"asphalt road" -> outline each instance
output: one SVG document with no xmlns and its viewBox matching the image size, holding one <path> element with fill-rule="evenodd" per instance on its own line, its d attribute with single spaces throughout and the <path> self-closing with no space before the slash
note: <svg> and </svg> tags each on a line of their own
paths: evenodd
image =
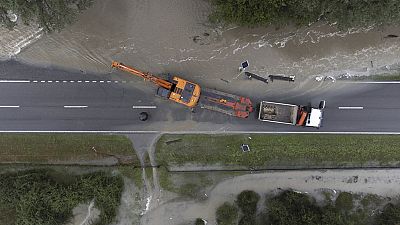
<svg viewBox="0 0 400 225">
<path fill-rule="evenodd" d="M 256 114 L 247 119 L 234 118 L 222 114 L 201 109 L 197 109 L 194 113 L 182 106 L 161 99 L 155 96 L 155 87 L 150 84 L 146 85 L 141 81 L 128 75 L 118 75 L 110 74 L 98 75 L 84 74 L 79 71 L 72 72 L 49 68 L 38 68 L 24 65 L 14 62 L 2 62 L 0 66 L 0 131 L 215 131 L 231 131 L 314 132 L 400 132 L 400 84 L 350 84 L 345 87 L 337 88 L 333 87 L 328 90 L 295 97 L 281 96 L 288 103 L 305 104 L 310 101 L 317 106 L 320 99 L 324 99 L 328 102 L 324 114 L 323 127 L 319 129 L 298 127 L 261 122 L 256 119 Z M 138 114 L 145 111 L 151 115 L 149 121 L 143 122 L 138 119 Z M 263 99 L 251 98 L 255 104 Z M 264 99 L 265 100 L 280 101 L 278 99 Z"/>
</svg>

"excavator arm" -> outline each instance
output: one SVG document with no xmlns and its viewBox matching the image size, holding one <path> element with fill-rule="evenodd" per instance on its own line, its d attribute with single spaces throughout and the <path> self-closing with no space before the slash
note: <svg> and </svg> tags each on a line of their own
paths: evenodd
<svg viewBox="0 0 400 225">
<path fill-rule="evenodd" d="M 119 62 L 113 61 L 112 63 L 112 67 L 132 74 L 144 78 L 142 79 L 150 81 L 159 86 L 169 90 L 172 88 L 172 83 L 171 83 L 167 81 L 150 74 L 151 73 L 146 73 L 138 70 L 134 68 L 127 66 Z"/>
</svg>

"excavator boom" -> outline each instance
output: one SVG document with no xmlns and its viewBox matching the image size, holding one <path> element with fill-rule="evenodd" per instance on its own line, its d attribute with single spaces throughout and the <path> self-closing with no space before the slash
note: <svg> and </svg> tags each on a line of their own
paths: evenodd
<svg viewBox="0 0 400 225">
<path fill-rule="evenodd" d="M 196 84 L 175 76 L 168 80 L 161 79 L 149 73 L 143 72 L 132 67 L 127 66 L 119 62 L 113 61 L 112 63 L 112 67 L 132 74 L 140 77 L 146 80 L 150 81 L 159 86 L 157 90 L 157 95 L 175 102 L 186 106 L 192 108 L 196 106 L 198 102 L 200 95 L 201 90 L 199 85 Z"/>
<path fill-rule="evenodd" d="M 112 63 L 112 67 L 120 70 L 125 71 L 143 78 L 145 80 L 146 80 L 150 81 L 159 86 L 169 90 L 170 89 L 172 88 L 172 83 L 157 77 L 148 73 L 143 72 L 131 67 L 129 67 L 121 63 L 114 61 Z"/>
</svg>

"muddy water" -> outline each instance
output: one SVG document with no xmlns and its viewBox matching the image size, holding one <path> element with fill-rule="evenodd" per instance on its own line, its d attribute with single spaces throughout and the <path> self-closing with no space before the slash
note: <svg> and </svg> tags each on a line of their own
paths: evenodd
<svg viewBox="0 0 400 225">
<path fill-rule="evenodd" d="M 267 193 L 274 193 L 279 192 L 279 189 L 292 189 L 297 191 L 306 192 L 313 195 L 320 195 L 322 191 L 331 191 L 333 195 L 339 191 L 344 191 L 356 193 L 368 193 L 375 194 L 386 197 L 397 197 L 400 193 L 398 188 L 400 184 L 400 179 L 399 170 L 350 170 L 304 171 L 276 172 L 244 175 L 232 178 L 219 183 L 208 193 L 208 200 L 202 202 L 186 201 L 170 201 L 148 212 L 142 219 L 142 224 L 151 225 L 162 225 L 187 224 L 199 217 L 205 219 L 212 224 L 216 224 L 215 219 L 215 209 L 226 201 L 233 202 L 237 194 L 244 190 L 253 190 L 263 196 Z"/>
<path fill-rule="evenodd" d="M 207 0 L 151 0 L 97 0 L 93 7 L 80 15 L 77 22 L 60 33 L 48 35 L 24 50 L 18 57 L 21 61 L 51 65 L 55 65 L 85 71 L 110 73 L 110 60 L 119 60 L 125 63 L 156 74 L 166 72 L 177 73 L 183 77 L 187 77 L 203 85 L 242 92 L 248 94 L 260 94 L 270 90 L 315 88 L 314 76 L 321 74 L 338 76 L 342 74 L 367 74 L 397 69 L 400 56 L 400 38 L 384 38 L 388 35 L 400 35 L 400 27 L 351 29 L 339 32 L 328 24 L 313 24 L 309 27 L 300 29 L 290 27 L 279 30 L 264 28 L 216 27 L 207 23 L 207 16 L 211 9 Z M 237 78 L 239 63 L 246 59 L 250 61 L 249 71 L 262 75 L 276 74 L 296 75 L 296 86 L 277 84 L 267 86 L 259 81 L 245 81 L 244 75 Z"/>
</svg>

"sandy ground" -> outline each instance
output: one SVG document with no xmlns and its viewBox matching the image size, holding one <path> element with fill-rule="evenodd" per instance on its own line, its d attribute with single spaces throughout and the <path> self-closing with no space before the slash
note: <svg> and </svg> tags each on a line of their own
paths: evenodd
<svg viewBox="0 0 400 225">
<path fill-rule="evenodd" d="M 139 224 L 140 218 L 140 214 L 143 209 L 145 200 L 145 194 L 143 190 L 137 187 L 132 180 L 128 179 L 124 179 L 124 191 L 121 197 L 121 205 L 119 206 L 115 222 L 110 225 L 126 225 Z"/>
<path fill-rule="evenodd" d="M 325 88 L 313 80 L 316 75 L 369 74 L 398 69 L 400 50 L 400 38 L 385 38 L 389 34 L 400 35 L 400 27 L 351 29 L 344 31 L 339 31 L 326 24 L 314 24 L 309 27 L 300 29 L 291 27 L 279 30 L 268 28 L 219 27 L 208 23 L 207 17 L 211 9 L 208 0 L 174 0 L 170 1 L 156 0 L 152 1 L 136 0 L 104 0 L 95 2 L 94 6 L 83 13 L 75 24 L 58 33 L 47 35 L 25 49 L 17 56 L 19 60 L 30 63 L 63 67 L 86 71 L 109 73 L 111 60 L 117 60 L 155 74 L 171 72 L 195 81 L 202 85 L 248 95 L 266 95 L 277 92 L 285 93 L 289 90 L 307 90 Z M 260 75 L 275 74 L 296 75 L 296 84 L 291 86 L 277 83 L 268 86 L 258 81 L 243 81 L 244 77 L 240 76 L 238 80 L 233 79 L 238 76 L 238 65 L 247 58 L 250 63 L 249 70 Z"/>
<path fill-rule="evenodd" d="M 215 224 L 215 209 L 225 201 L 232 202 L 237 194 L 244 190 L 253 190 L 263 195 L 267 193 L 274 193 L 281 189 L 293 189 L 298 191 L 305 192 L 315 195 L 319 193 L 323 190 L 340 191 L 346 191 L 356 193 L 367 193 L 376 194 L 385 197 L 398 197 L 400 192 L 398 188 L 400 183 L 399 169 L 393 169 L 391 170 L 338 170 L 316 171 L 269 172 L 265 173 L 244 175 L 225 180 L 219 183 L 207 194 L 208 200 L 200 202 L 190 201 L 182 201 L 178 200 L 165 202 L 158 207 L 148 212 L 142 219 L 142 224 L 151 225 L 167 225 L 188 223 L 189 221 L 193 221 L 198 217 L 206 219 L 211 224 Z"/>
<path fill-rule="evenodd" d="M 94 201 L 93 199 L 90 203 L 86 204 L 80 204 L 73 209 L 73 219 L 66 225 L 89 225 L 95 223 L 99 218 L 100 214 L 100 210 L 94 207 Z"/>
</svg>

